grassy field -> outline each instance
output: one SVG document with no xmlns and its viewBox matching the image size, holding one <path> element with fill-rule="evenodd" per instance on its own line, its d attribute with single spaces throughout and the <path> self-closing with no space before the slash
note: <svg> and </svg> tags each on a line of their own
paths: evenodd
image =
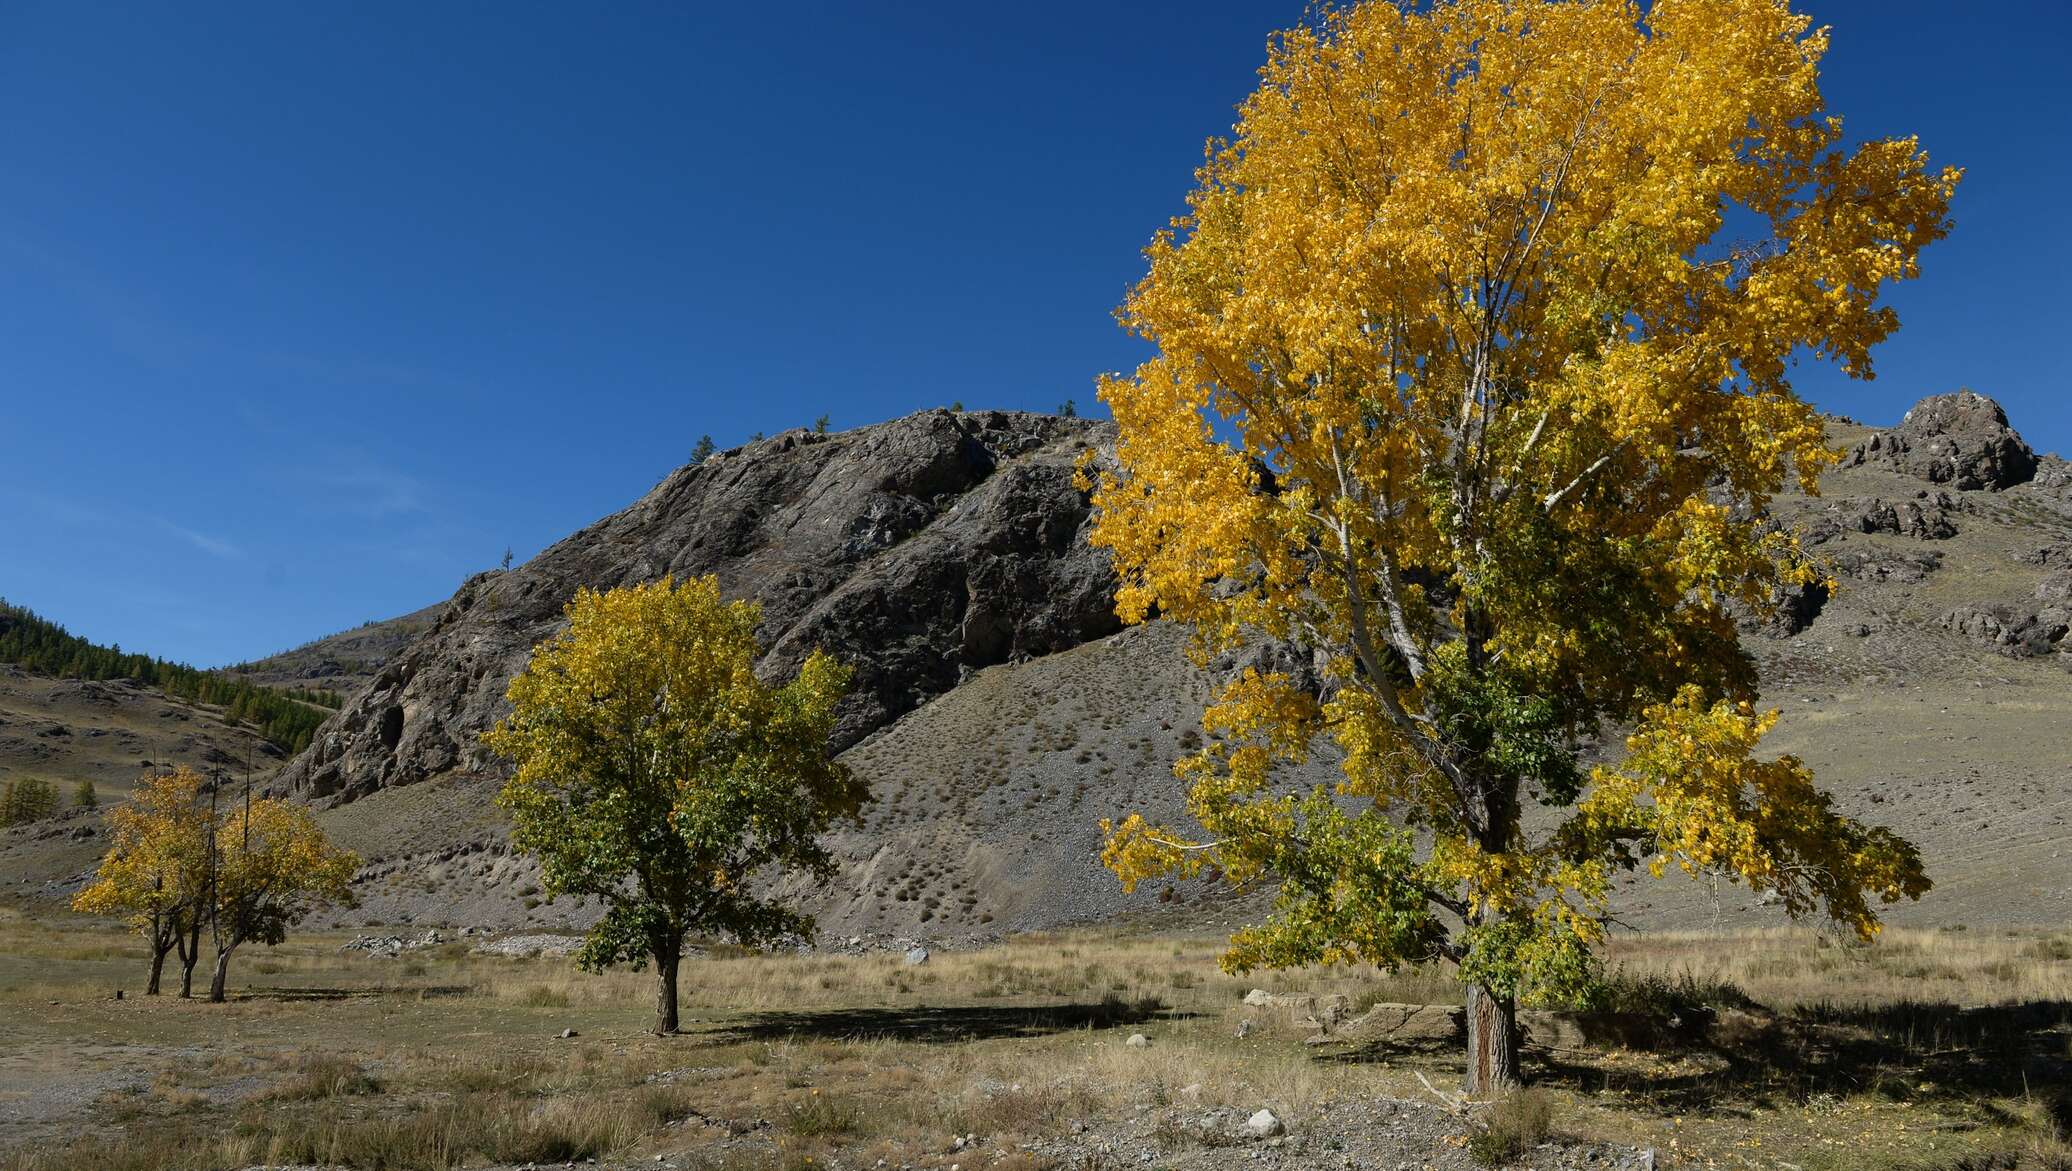
<svg viewBox="0 0 2072 1171">
<path fill-rule="evenodd" d="M 1243 1115 L 1270 1105 L 1291 1132 L 1278 1157 L 1342 1149 L 1322 1135 L 1339 1103 L 1433 1098 L 1460 1075 L 1449 1039 L 1380 1036 L 1348 1024 L 1318 1036 L 1320 1015 L 1359 1018 L 1374 1003 L 1446 1003 L 1455 990 L 1443 971 L 1221 974 L 1214 939 L 1137 929 L 1024 937 L 910 968 L 897 956 L 708 954 L 683 965 L 685 1036 L 646 1036 L 653 989 L 646 973 L 582 974 L 564 960 L 474 956 L 459 942 L 388 958 L 339 951 L 340 936 L 311 936 L 238 955 L 229 1005 L 139 998 L 145 960 L 134 941 L 108 928 L 0 911 L 0 1163 L 9 1170 L 243 1167 L 262 1163 L 417 1168 L 568 1162 L 677 1167 L 959 1167 L 1020 1171 L 1044 1167 L 1221 1166 L 1249 1159 L 1186 1121 L 1222 1106 Z M 1554 1136 L 1654 1148 L 1660 1167 L 2072 1168 L 2072 933 L 1895 932 L 1868 949 L 1783 931 L 1763 934 L 1630 936 L 1612 948 L 1616 995 L 1603 1021 L 1658 1023 L 1612 1042 L 1540 1021 L 1527 1061 Z M 1484 1118 L 1447 1116 L 1428 1153 L 1384 1166 L 1457 1166 Z M 1143 1158 L 1095 1141 L 1131 1125 L 1157 1142 Z M 1264 1009 L 1242 1003 L 1253 987 L 1320 999 Z M 1286 1164 L 1356 1166 L 1350 1155 Z"/>
</svg>

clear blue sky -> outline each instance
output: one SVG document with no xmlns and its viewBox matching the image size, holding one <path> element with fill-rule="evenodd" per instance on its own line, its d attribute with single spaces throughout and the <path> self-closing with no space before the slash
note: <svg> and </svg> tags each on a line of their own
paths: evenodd
<svg viewBox="0 0 2072 1171">
<path fill-rule="evenodd" d="M 379 3 L 125 4 L 5 0 L 0 28 L 0 593 L 98 639 L 212 666 L 436 601 L 511 546 L 520 558 L 638 497 L 710 432 L 723 446 L 829 414 L 843 428 L 945 403 L 1047 409 L 1069 397 L 1090 407 L 1092 375 L 1139 360 L 1108 314 L 1140 270 L 1139 247 L 1180 204 L 1204 137 L 1227 129 L 1272 28 L 1300 17 L 1300 0 L 1176 4 L 660 4 Z M 1812 11 L 1837 29 L 1825 90 L 1856 136 L 1918 131 L 1936 157 L 1969 166 L 1953 237 L 1927 253 L 1925 279 L 1898 292 L 1905 330 L 1877 355 L 1881 378 L 1862 386 L 1807 368 L 1800 384 L 1821 405 L 1873 421 L 1892 420 L 1917 396 L 1966 384 L 2000 398 L 2037 446 L 2072 451 L 2062 296 L 2068 151 L 2056 4 L 1998 5 L 1991 21 L 1930 3 L 1825 2 Z"/>
</svg>

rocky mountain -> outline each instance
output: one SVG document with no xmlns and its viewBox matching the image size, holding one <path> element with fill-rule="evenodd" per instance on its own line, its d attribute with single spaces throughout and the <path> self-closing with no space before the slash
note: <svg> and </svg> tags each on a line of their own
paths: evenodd
<svg viewBox="0 0 2072 1171">
<path fill-rule="evenodd" d="M 1071 484 L 1076 461 L 1113 441 L 1104 423 L 1015 413 L 933 411 L 837 435 L 788 432 L 677 471 L 632 507 L 567 538 L 520 567 L 472 578 L 401 651 L 390 657 L 270 786 L 315 802 L 332 833 L 368 857 L 356 920 L 551 927 L 584 923 L 586 907 L 540 903 L 536 870 L 510 851 L 491 800 L 499 776 L 474 739 L 502 713 L 504 688 L 574 589 L 715 572 L 728 592 L 764 603 L 764 670 L 781 675 L 822 645 L 859 668 L 837 745 L 878 798 L 834 843 L 844 868 L 833 882 L 799 892 L 834 936 L 871 931 L 944 938 L 1081 921 L 1168 903 L 1205 917 L 1228 914 L 1203 888 L 1143 888 L 1127 899 L 1098 863 L 1098 819 L 1130 810 L 1184 818 L 1169 762 L 1195 744 L 1210 680 L 1183 659 L 1180 632 L 1162 622 L 1120 631 L 1109 608 L 1112 575 L 1086 541 L 1088 502 Z M 1963 393 L 1924 400 L 1894 429 L 1834 422 L 1830 438 L 1851 453 L 1815 499 L 1786 493 L 1773 509 L 1830 567 L 1835 586 L 1795 597 L 1783 621 L 1748 625 L 1744 640 L 1783 719 L 1767 747 L 1805 757 L 1847 812 L 1890 825 L 1921 844 L 1939 888 L 1925 903 L 1895 910 L 1898 922 L 2059 922 L 2072 912 L 2072 758 L 2063 741 L 2072 720 L 2072 464 L 2032 452 L 1989 398 Z M 1768 924 L 1775 914 L 1688 882 L 1637 890 L 1624 909 L 1637 925 Z M 91 857 L 89 845 L 51 847 L 35 865 L 55 875 Z M 1329 778 L 1327 760 L 1290 782 Z"/>
<path fill-rule="evenodd" d="M 756 599 L 764 608 L 762 671 L 788 675 L 817 646 L 855 665 L 855 683 L 840 717 L 837 747 L 845 748 L 988 665 L 1064 650 L 1114 632 L 1111 572 L 1085 541 L 1089 502 L 1073 485 L 1075 461 L 1109 436 L 1092 421 L 1002 412 L 958 413 L 940 409 L 833 436 L 799 430 L 721 453 L 672 474 L 635 505 L 561 541 L 519 567 L 472 577 L 442 609 L 430 629 L 391 659 L 274 783 L 275 789 L 330 804 L 452 772 L 480 772 L 493 766 L 475 739 L 504 712 L 504 690 L 535 644 L 558 628 L 564 604 L 579 587 L 602 589 L 661 577 L 716 574 L 729 595 Z"/>
</svg>

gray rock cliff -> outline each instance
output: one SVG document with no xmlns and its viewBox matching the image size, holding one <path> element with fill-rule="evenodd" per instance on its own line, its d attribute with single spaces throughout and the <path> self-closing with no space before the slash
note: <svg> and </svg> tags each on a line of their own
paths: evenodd
<svg viewBox="0 0 2072 1171">
<path fill-rule="evenodd" d="M 728 595 L 758 599 L 764 608 L 762 672 L 786 677 L 818 646 L 855 667 L 853 690 L 840 715 L 836 748 L 846 747 L 986 666 L 1057 652 L 1115 632 L 1112 571 L 1085 539 L 1090 504 L 1072 481 L 1081 452 L 1113 441 L 1111 424 L 1022 413 L 936 410 L 838 434 L 785 433 L 677 470 L 635 505 L 564 539 L 521 566 L 471 577 L 440 611 L 436 625 L 383 667 L 271 785 L 275 790 L 331 804 L 451 772 L 491 771 L 496 765 L 475 739 L 507 710 L 504 691 L 535 645 L 561 628 L 563 606 L 579 587 L 608 588 L 661 578 L 716 574 Z"/>
</svg>

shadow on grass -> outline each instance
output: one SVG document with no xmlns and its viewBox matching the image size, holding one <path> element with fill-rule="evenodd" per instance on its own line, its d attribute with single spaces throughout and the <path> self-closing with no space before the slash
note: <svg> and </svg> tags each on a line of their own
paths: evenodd
<svg viewBox="0 0 2072 1171">
<path fill-rule="evenodd" d="M 232 1002 L 260 1002 L 265 1001 L 289 1003 L 380 999 L 401 996 L 432 998 L 465 997 L 473 991 L 467 985 L 412 985 L 408 986 L 340 988 L 332 987 L 305 987 L 249 988 L 231 992 L 227 998 Z"/>
<path fill-rule="evenodd" d="M 919 1043 L 940 1043 L 1041 1036 L 1079 1030 L 1113 1028 L 1154 1020 L 1181 1020 L 1198 1014 L 1169 1011 L 1156 1002 L 1105 1001 L 1097 1003 L 1013 1006 L 916 1006 L 909 1008 L 869 1008 L 757 1013 L 708 1035 L 719 1040 L 763 1040 L 796 1037 L 851 1040 L 880 1038 Z"/>
<path fill-rule="evenodd" d="M 2060 1130 L 2072 1133 L 2072 1001 L 2048 1000 L 1990 1006 L 1911 1002 L 1874 1006 L 1811 1005 L 1778 1014 L 1727 1012 L 1704 1028 L 1664 1034 L 1659 1044 L 1630 1046 L 1688 1059 L 1666 1069 L 1659 1061 L 1636 1067 L 1613 1059 L 1612 1046 L 1595 1038 L 1583 1049 L 1526 1043 L 1527 1076 L 1539 1084 L 1570 1087 L 1582 1093 L 1615 1093 L 1665 1112 L 1736 1117 L 1825 1095 L 1881 1094 L 1892 1099 L 1965 1104 L 1979 1114 L 1980 1125 L 1994 1124 L 1992 1098 L 2038 1100 Z M 1352 1063 L 1397 1061 L 1457 1073 L 1463 1064 L 1462 1039 L 1456 1035 L 1394 1043 L 1385 1038 L 1318 1056 L 1319 1060 Z"/>
</svg>

